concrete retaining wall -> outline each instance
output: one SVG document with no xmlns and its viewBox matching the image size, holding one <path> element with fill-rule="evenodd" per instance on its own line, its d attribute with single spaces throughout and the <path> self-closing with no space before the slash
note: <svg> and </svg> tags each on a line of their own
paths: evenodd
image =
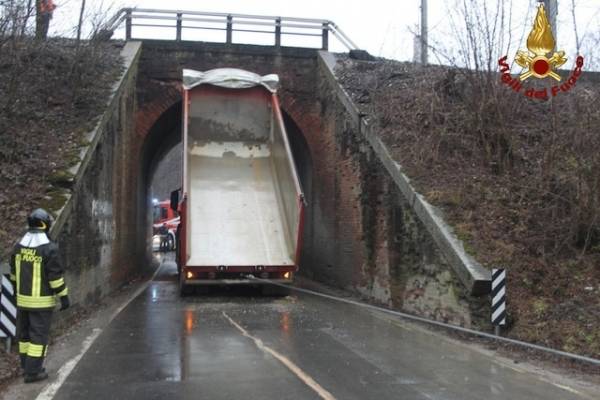
<svg viewBox="0 0 600 400">
<path fill-rule="evenodd" d="M 485 319 L 488 312 L 487 300 L 474 298 L 470 295 L 485 293 L 489 282 L 489 272 L 468 256 L 450 229 L 431 206 L 414 190 L 398 164 L 393 161 L 384 145 L 337 81 L 333 69 L 335 61 L 330 53 L 322 52 L 319 56 L 319 89 L 316 97 L 321 107 L 321 141 L 314 158 L 320 160 L 315 163 L 314 223 L 313 242 L 327 244 L 313 247 L 310 271 L 313 278 L 355 290 L 372 299 L 412 313 L 467 326 Z"/>
<path fill-rule="evenodd" d="M 106 109 L 96 127 L 86 138 L 90 144 L 82 150 L 82 161 L 70 171 L 75 177 L 71 193 L 51 229 L 50 236 L 58 241 L 61 255 L 66 272 L 65 278 L 69 288 L 71 301 L 74 305 L 86 307 L 91 306 L 139 272 L 143 257 L 138 250 L 138 238 L 136 213 L 125 215 L 122 210 L 132 208 L 129 204 L 136 195 L 131 177 L 137 174 L 136 166 L 129 164 L 128 143 L 133 133 L 133 117 L 135 109 L 135 90 L 140 44 L 133 42 L 126 44 L 122 52 L 125 70 L 115 85 Z"/>
<path fill-rule="evenodd" d="M 135 139 L 134 120 L 136 101 L 137 66 L 141 47 L 140 43 L 130 42 L 125 45 L 122 51 L 124 70 L 119 80 L 115 84 L 105 110 L 94 130 L 88 133 L 85 141 L 90 144 L 81 150 L 81 161 L 69 171 L 73 176 L 71 189 L 64 194 L 65 202 L 59 210 L 50 210 L 57 216 L 50 232 L 50 237 L 58 242 L 72 306 L 72 311 L 57 314 L 53 326 L 53 330 L 62 330 L 69 327 L 74 317 L 81 312 L 93 310 L 100 300 L 133 278 L 150 270 L 147 260 L 147 254 L 144 250 L 145 238 L 140 239 L 140 227 L 143 223 L 135 211 L 139 195 L 138 184 L 141 166 L 131 160 L 131 144 Z M 0 272 L 7 273 L 9 268 L 7 263 L 0 265 Z"/>
</svg>

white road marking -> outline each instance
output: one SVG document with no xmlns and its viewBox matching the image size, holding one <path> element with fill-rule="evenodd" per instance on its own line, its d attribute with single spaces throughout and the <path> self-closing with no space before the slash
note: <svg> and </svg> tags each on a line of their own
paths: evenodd
<svg viewBox="0 0 600 400">
<path fill-rule="evenodd" d="M 71 373 L 78 363 L 101 333 L 102 333 L 102 329 L 98 328 L 94 328 L 93 333 L 86 338 L 83 343 L 79 354 L 68 361 L 58 370 L 56 378 L 54 381 L 46 385 L 36 398 L 36 400 L 52 400 L 57 392 Z M 110 325 L 114 318 L 119 314 L 136 298 L 144 291 L 155 278 L 162 267 L 162 262 L 150 280 L 135 291 L 133 295 L 128 298 L 110 317 L 106 326 Z"/>
<path fill-rule="evenodd" d="M 229 317 L 225 311 L 221 312 L 225 318 L 246 337 L 254 341 L 255 345 L 261 350 L 269 354 L 282 363 L 304 383 L 316 392 L 323 400 L 336 400 L 334 396 L 316 382 L 316 381 L 303 371 L 295 364 L 287 358 L 267 346 L 259 339 L 251 335 L 242 327 Z"/>
<path fill-rule="evenodd" d="M 584 394 L 580 392 L 575 389 L 568 386 L 564 385 L 554 382 L 549 382 L 551 383 L 555 386 L 556 386 L 564 390 L 575 394 L 580 396 L 584 396 Z"/>
<path fill-rule="evenodd" d="M 41 393 L 36 398 L 36 400 L 51 400 L 80 360 L 103 330 L 95 328 L 91 335 L 86 338 L 83 343 L 81 352 L 78 355 L 67 362 L 61 367 L 57 373 L 57 377 L 55 381 L 45 386 Z"/>
</svg>

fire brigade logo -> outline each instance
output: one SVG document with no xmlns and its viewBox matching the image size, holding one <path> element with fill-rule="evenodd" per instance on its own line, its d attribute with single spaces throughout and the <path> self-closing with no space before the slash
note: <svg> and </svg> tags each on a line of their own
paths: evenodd
<svg viewBox="0 0 600 400">
<path fill-rule="evenodd" d="M 510 73 L 510 67 L 507 63 L 507 55 L 498 60 L 502 75 L 502 82 L 511 87 L 514 91 L 519 93 L 523 92 L 526 97 L 541 99 L 548 99 L 550 93 L 553 97 L 562 92 L 567 92 L 573 88 L 582 72 L 583 62 L 583 56 L 578 56 L 576 60 L 576 66 L 570 78 L 559 86 L 553 86 L 549 88 L 536 89 L 531 87 L 523 90 L 522 83 L 532 77 L 542 79 L 549 77 L 560 83 L 563 78 L 555 71 L 567 62 L 564 50 L 554 51 L 556 44 L 551 25 L 548 19 L 544 5 L 540 3 L 532 30 L 527 39 L 527 50 L 518 50 L 514 62 L 524 69 L 518 78 L 513 78 Z M 547 56 L 552 53 L 551 58 Z"/>
<path fill-rule="evenodd" d="M 527 47 L 529 51 L 518 50 L 515 62 L 522 67 L 529 69 L 520 75 L 520 80 L 524 81 L 533 76 L 541 79 L 549 76 L 560 82 L 562 78 L 553 70 L 566 63 L 567 59 L 563 50 L 555 52 L 549 60 L 546 56 L 555 48 L 555 40 L 552 29 L 547 17 L 544 5 L 542 3 L 538 9 L 533 28 L 527 39 Z"/>
</svg>

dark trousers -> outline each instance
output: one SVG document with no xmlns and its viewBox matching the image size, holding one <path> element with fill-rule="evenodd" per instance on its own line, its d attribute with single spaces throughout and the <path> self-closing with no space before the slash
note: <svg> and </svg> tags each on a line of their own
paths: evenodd
<svg viewBox="0 0 600 400">
<path fill-rule="evenodd" d="M 50 29 L 50 21 L 52 18 L 52 14 L 50 13 L 43 13 L 41 17 L 41 25 L 42 31 L 40 32 L 41 36 L 42 39 L 46 39 L 48 36 L 48 29 Z"/>
<path fill-rule="evenodd" d="M 47 352 L 50 328 L 53 310 L 39 311 L 32 311 L 19 309 L 19 351 L 21 358 L 21 365 L 26 375 L 34 375 L 41 371 L 43 362 Z"/>
<path fill-rule="evenodd" d="M 169 240 L 168 235 L 161 235 L 160 246 L 160 250 L 163 251 L 168 251 L 169 249 Z"/>
</svg>

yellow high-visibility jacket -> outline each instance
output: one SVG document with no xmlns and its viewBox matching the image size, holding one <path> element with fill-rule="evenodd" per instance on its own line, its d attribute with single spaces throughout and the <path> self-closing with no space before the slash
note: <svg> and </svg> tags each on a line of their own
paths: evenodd
<svg viewBox="0 0 600 400">
<path fill-rule="evenodd" d="M 34 310 L 46 310 L 55 308 L 56 303 L 56 296 L 62 297 L 68 295 L 68 290 L 64 280 L 63 271 L 58 255 L 58 246 L 49 240 L 45 232 L 38 230 L 30 230 L 15 247 L 10 259 L 10 279 L 14 282 L 16 290 L 17 307 L 21 309 Z"/>
</svg>

